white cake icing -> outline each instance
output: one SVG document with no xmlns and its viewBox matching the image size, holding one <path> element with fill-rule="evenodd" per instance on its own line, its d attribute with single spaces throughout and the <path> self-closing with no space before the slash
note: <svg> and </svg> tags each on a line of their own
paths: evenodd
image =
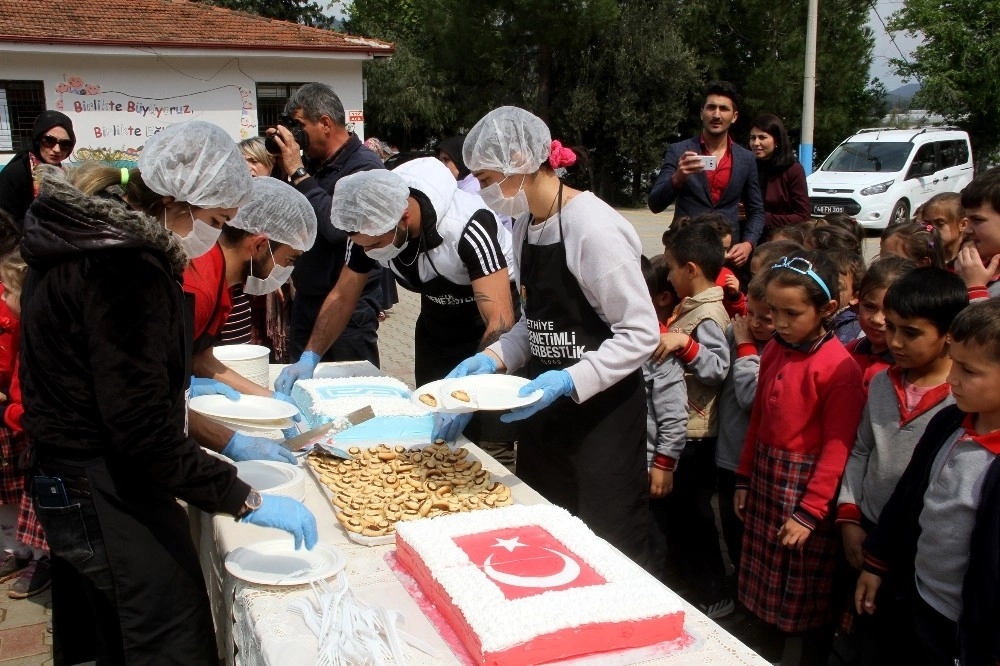
<svg viewBox="0 0 1000 666">
<path fill-rule="evenodd" d="M 402 382 L 392 377 L 349 377 L 337 378 L 303 379 L 296 382 L 292 390 L 292 397 L 302 411 L 311 427 L 333 422 L 337 423 L 338 429 L 345 428 L 349 425 L 342 417 L 365 406 L 371 406 L 376 416 L 426 416 L 430 411 L 411 402 L 409 388 Z"/>
<path fill-rule="evenodd" d="M 397 539 L 402 540 L 417 554 L 460 611 L 481 642 L 483 653 L 496 653 L 530 641 L 538 636 L 595 623 L 619 623 L 661 617 L 684 611 L 679 597 L 587 528 L 585 524 L 561 508 L 550 505 L 517 506 L 397 524 Z M 540 525 L 606 580 L 606 584 L 548 592 L 509 601 L 500 590 L 452 539 L 456 537 L 500 529 Z"/>
</svg>

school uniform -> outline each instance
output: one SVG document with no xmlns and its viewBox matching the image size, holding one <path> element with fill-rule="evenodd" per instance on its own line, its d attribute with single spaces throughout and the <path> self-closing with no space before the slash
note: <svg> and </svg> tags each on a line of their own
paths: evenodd
<svg viewBox="0 0 1000 666">
<path fill-rule="evenodd" d="M 574 391 L 522 422 L 518 442 L 517 474 L 549 500 L 581 518 L 594 532 L 637 561 L 645 560 L 649 534 L 648 477 L 646 466 L 646 401 L 641 368 L 658 344 L 658 323 L 639 265 L 641 245 L 632 225 L 591 192 L 582 192 L 567 202 L 555 216 L 532 226 L 530 216 L 522 216 L 515 225 L 514 242 L 523 312 L 518 324 L 488 348 L 499 356 L 510 373 L 524 367 L 531 378 L 549 370 L 565 369 L 573 379 Z"/>
<path fill-rule="evenodd" d="M 867 395 L 873 376 L 895 364 L 891 352 L 887 349 L 880 353 L 874 352 L 871 341 L 866 337 L 860 337 L 845 346 L 862 371 L 862 385 Z"/>
<path fill-rule="evenodd" d="M 799 632 L 819 627 L 831 621 L 831 604 L 838 543 L 833 527 L 832 506 L 865 403 L 860 370 L 832 332 L 806 345 L 789 345 L 776 336 L 765 348 L 751 420 L 737 473 L 737 489 L 749 490 L 739 577 L 739 600 L 759 618 L 785 632 Z M 800 553 L 782 546 L 776 536 L 789 517 L 812 531 Z"/>
<path fill-rule="evenodd" d="M 912 641 L 926 663 L 952 663 L 957 656 L 964 666 L 990 666 L 1000 659 L 1000 462 L 1000 434 L 979 435 L 973 430 L 974 417 L 951 405 L 942 409 L 929 423 L 895 489 L 880 515 L 879 522 L 865 540 L 865 570 L 883 576 L 892 571 L 906 586 L 900 593 L 913 618 Z"/>
<path fill-rule="evenodd" d="M 873 378 L 855 442 L 847 462 L 839 493 L 836 524 L 855 523 L 870 532 L 908 463 L 915 447 L 932 417 L 945 407 L 955 403 L 947 383 L 921 390 L 909 387 L 910 393 L 923 393 L 914 405 L 901 367 L 893 366 Z M 877 611 L 873 616 L 863 615 L 857 618 L 855 626 L 864 665 L 886 663 L 896 655 L 897 646 L 905 640 L 905 609 L 896 604 L 896 591 L 900 581 L 890 576 L 885 578 L 879 592 Z M 858 572 L 843 562 L 844 598 L 852 600 Z"/>
<path fill-rule="evenodd" d="M 767 343 L 754 342 L 737 345 L 730 325 L 726 333 L 730 346 L 732 364 L 722 387 L 719 398 L 719 432 L 715 458 L 717 468 L 720 519 L 730 561 L 738 568 L 742 548 L 743 522 L 735 514 L 733 503 L 735 492 L 736 473 L 748 428 L 760 371 L 760 355 Z"/>
</svg>

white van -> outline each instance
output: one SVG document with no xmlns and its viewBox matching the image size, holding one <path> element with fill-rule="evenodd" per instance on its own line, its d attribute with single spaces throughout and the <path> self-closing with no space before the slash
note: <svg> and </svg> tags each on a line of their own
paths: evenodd
<svg viewBox="0 0 1000 666">
<path fill-rule="evenodd" d="M 950 127 L 926 127 L 902 130 L 889 128 L 863 129 L 840 144 L 807 180 L 813 215 L 817 217 L 836 212 L 845 213 L 855 218 L 862 227 L 876 229 L 907 220 L 914 210 L 935 194 L 962 190 L 973 178 L 973 164 L 969 138 L 966 132 Z"/>
</svg>

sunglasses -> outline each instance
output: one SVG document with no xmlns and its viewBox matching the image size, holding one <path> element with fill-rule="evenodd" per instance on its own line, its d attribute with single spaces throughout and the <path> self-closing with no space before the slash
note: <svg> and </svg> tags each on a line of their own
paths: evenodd
<svg viewBox="0 0 1000 666">
<path fill-rule="evenodd" d="M 833 300 L 829 289 L 823 280 L 814 270 L 813 264 L 809 261 L 803 258 L 795 257 L 790 258 L 786 256 L 778 260 L 778 262 L 772 265 L 771 269 L 786 269 L 811 278 L 822 288 L 828 299 Z"/>
<path fill-rule="evenodd" d="M 53 149 L 57 144 L 61 150 L 68 152 L 72 150 L 75 144 L 75 142 L 69 139 L 58 139 L 51 135 L 46 134 L 42 136 L 40 142 L 42 146 L 48 149 Z"/>
</svg>

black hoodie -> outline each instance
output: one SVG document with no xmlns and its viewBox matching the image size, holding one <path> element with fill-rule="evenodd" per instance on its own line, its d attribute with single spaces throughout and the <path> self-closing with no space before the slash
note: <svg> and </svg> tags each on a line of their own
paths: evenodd
<svg viewBox="0 0 1000 666">
<path fill-rule="evenodd" d="M 40 459 L 86 460 L 103 457 L 113 473 L 182 499 L 206 511 L 239 512 L 250 488 L 236 477 L 235 467 L 205 453 L 184 432 L 185 408 L 184 394 L 190 361 L 185 343 L 185 315 L 179 279 L 186 262 L 185 254 L 169 232 L 147 216 L 110 199 L 86 196 L 69 184 L 60 169 L 44 165 L 41 192 L 26 215 L 22 254 L 29 267 L 22 297 L 20 363 L 24 408 L 23 426 Z"/>
</svg>

